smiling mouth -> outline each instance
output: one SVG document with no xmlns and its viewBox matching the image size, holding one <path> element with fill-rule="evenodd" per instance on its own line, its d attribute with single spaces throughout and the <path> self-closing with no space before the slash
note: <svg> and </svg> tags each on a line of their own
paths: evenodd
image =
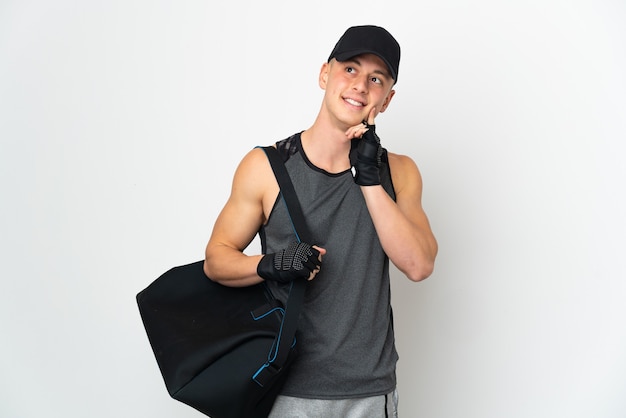
<svg viewBox="0 0 626 418">
<path fill-rule="evenodd" d="M 350 104 L 354 106 L 363 107 L 366 105 L 363 103 L 350 98 L 344 98 L 345 101 Z"/>
</svg>

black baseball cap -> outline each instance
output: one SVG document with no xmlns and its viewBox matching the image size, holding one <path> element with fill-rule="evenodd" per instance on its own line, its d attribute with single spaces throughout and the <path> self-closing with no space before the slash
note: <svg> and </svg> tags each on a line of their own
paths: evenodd
<svg viewBox="0 0 626 418">
<path fill-rule="evenodd" d="M 370 53 L 379 56 L 386 64 L 394 81 L 397 82 L 398 76 L 400 56 L 400 46 L 393 36 L 385 29 L 379 26 L 367 25 L 361 26 L 354 26 L 347 29 L 335 46 L 328 59 L 329 63 L 334 57 L 338 61 L 344 61 L 361 54 Z"/>
</svg>

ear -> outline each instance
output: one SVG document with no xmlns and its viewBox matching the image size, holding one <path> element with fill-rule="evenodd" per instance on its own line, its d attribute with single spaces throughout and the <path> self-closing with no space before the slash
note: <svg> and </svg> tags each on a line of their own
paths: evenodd
<svg viewBox="0 0 626 418">
<path fill-rule="evenodd" d="M 388 107 L 391 100 L 395 94 L 395 90 L 392 89 L 388 94 L 384 101 L 380 111 L 379 112 L 379 113 L 383 113 L 387 108 Z"/>
<path fill-rule="evenodd" d="M 320 88 L 324 90 L 326 89 L 327 80 L 328 78 L 328 74 L 330 70 L 330 65 L 328 62 L 324 62 L 320 70 L 318 83 L 319 83 Z"/>
</svg>

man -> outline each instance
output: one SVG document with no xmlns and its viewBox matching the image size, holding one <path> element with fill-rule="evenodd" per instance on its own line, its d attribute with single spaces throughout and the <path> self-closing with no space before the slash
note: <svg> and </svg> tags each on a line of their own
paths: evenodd
<svg viewBox="0 0 626 418">
<path fill-rule="evenodd" d="M 276 143 L 292 179 L 315 242 L 296 244 L 284 204 L 278 197 L 279 189 L 265 154 L 261 149 L 253 149 L 243 158 L 234 176 L 231 195 L 217 220 L 206 249 L 205 271 L 212 279 L 229 286 L 246 286 L 265 281 L 278 295 L 286 295 L 285 286 L 292 280 L 309 280 L 298 335 L 299 356 L 294 363 L 282 393 L 277 399 L 270 417 L 395 417 L 397 404 L 395 368 L 398 357 L 395 347 L 390 303 L 389 260 L 411 280 L 420 282 L 432 273 L 437 252 L 437 244 L 421 205 L 422 181 L 417 165 L 409 157 L 387 152 L 380 144 L 374 121 L 378 114 L 386 111 L 395 93 L 400 57 L 400 46 L 389 32 L 378 26 L 350 27 L 339 40 L 319 72 L 319 85 L 325 91 L 319 114 L 310 128 Z M 243 253 L 259 231 L 264 255 L 247 255 Z"/>
</svg>

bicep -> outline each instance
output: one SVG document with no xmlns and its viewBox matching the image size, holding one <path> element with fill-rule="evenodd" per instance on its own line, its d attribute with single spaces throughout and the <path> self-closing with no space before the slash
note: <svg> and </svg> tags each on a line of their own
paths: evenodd
<svg viewBox="0 0 626 418">
<path fill-rule="evenodd" d="M 219 215 L 214 225 L 209 245 L 219 245 L 242 251 L 248 246 L 255 236 L 265 219 L 263 207 L 264 195 L 268 186 L 268 164 L 265 155 L 259 155 L 260 150 L 254 150 L 243 159 L 235 173 L 232 184 L 231 193 L 225 205 Z"/>
<path fill-rule="evenodd" d="M 392 180 L 395 188 L 396 198 L 396 202 L 399 208 L 406 218 L 410 220 L 415 225 L 421 228 L 425 228 L 430 229 L 429 222 L 422 205 L 422 189 L 423 187 L 421 174 L 417 166 L 411 158 L 405 156 L 395 155 L 390 160 Z"/>
<path fill-rule="evenodd" d="M 218 217 L 213 228 L 209 245 L 220 245 L 243 251 L 253 239 L 257 232 L 262 222 L 262 217 L 260 213 L 259 206 L 248 197 L 231 195 Z"/>
</svg>

